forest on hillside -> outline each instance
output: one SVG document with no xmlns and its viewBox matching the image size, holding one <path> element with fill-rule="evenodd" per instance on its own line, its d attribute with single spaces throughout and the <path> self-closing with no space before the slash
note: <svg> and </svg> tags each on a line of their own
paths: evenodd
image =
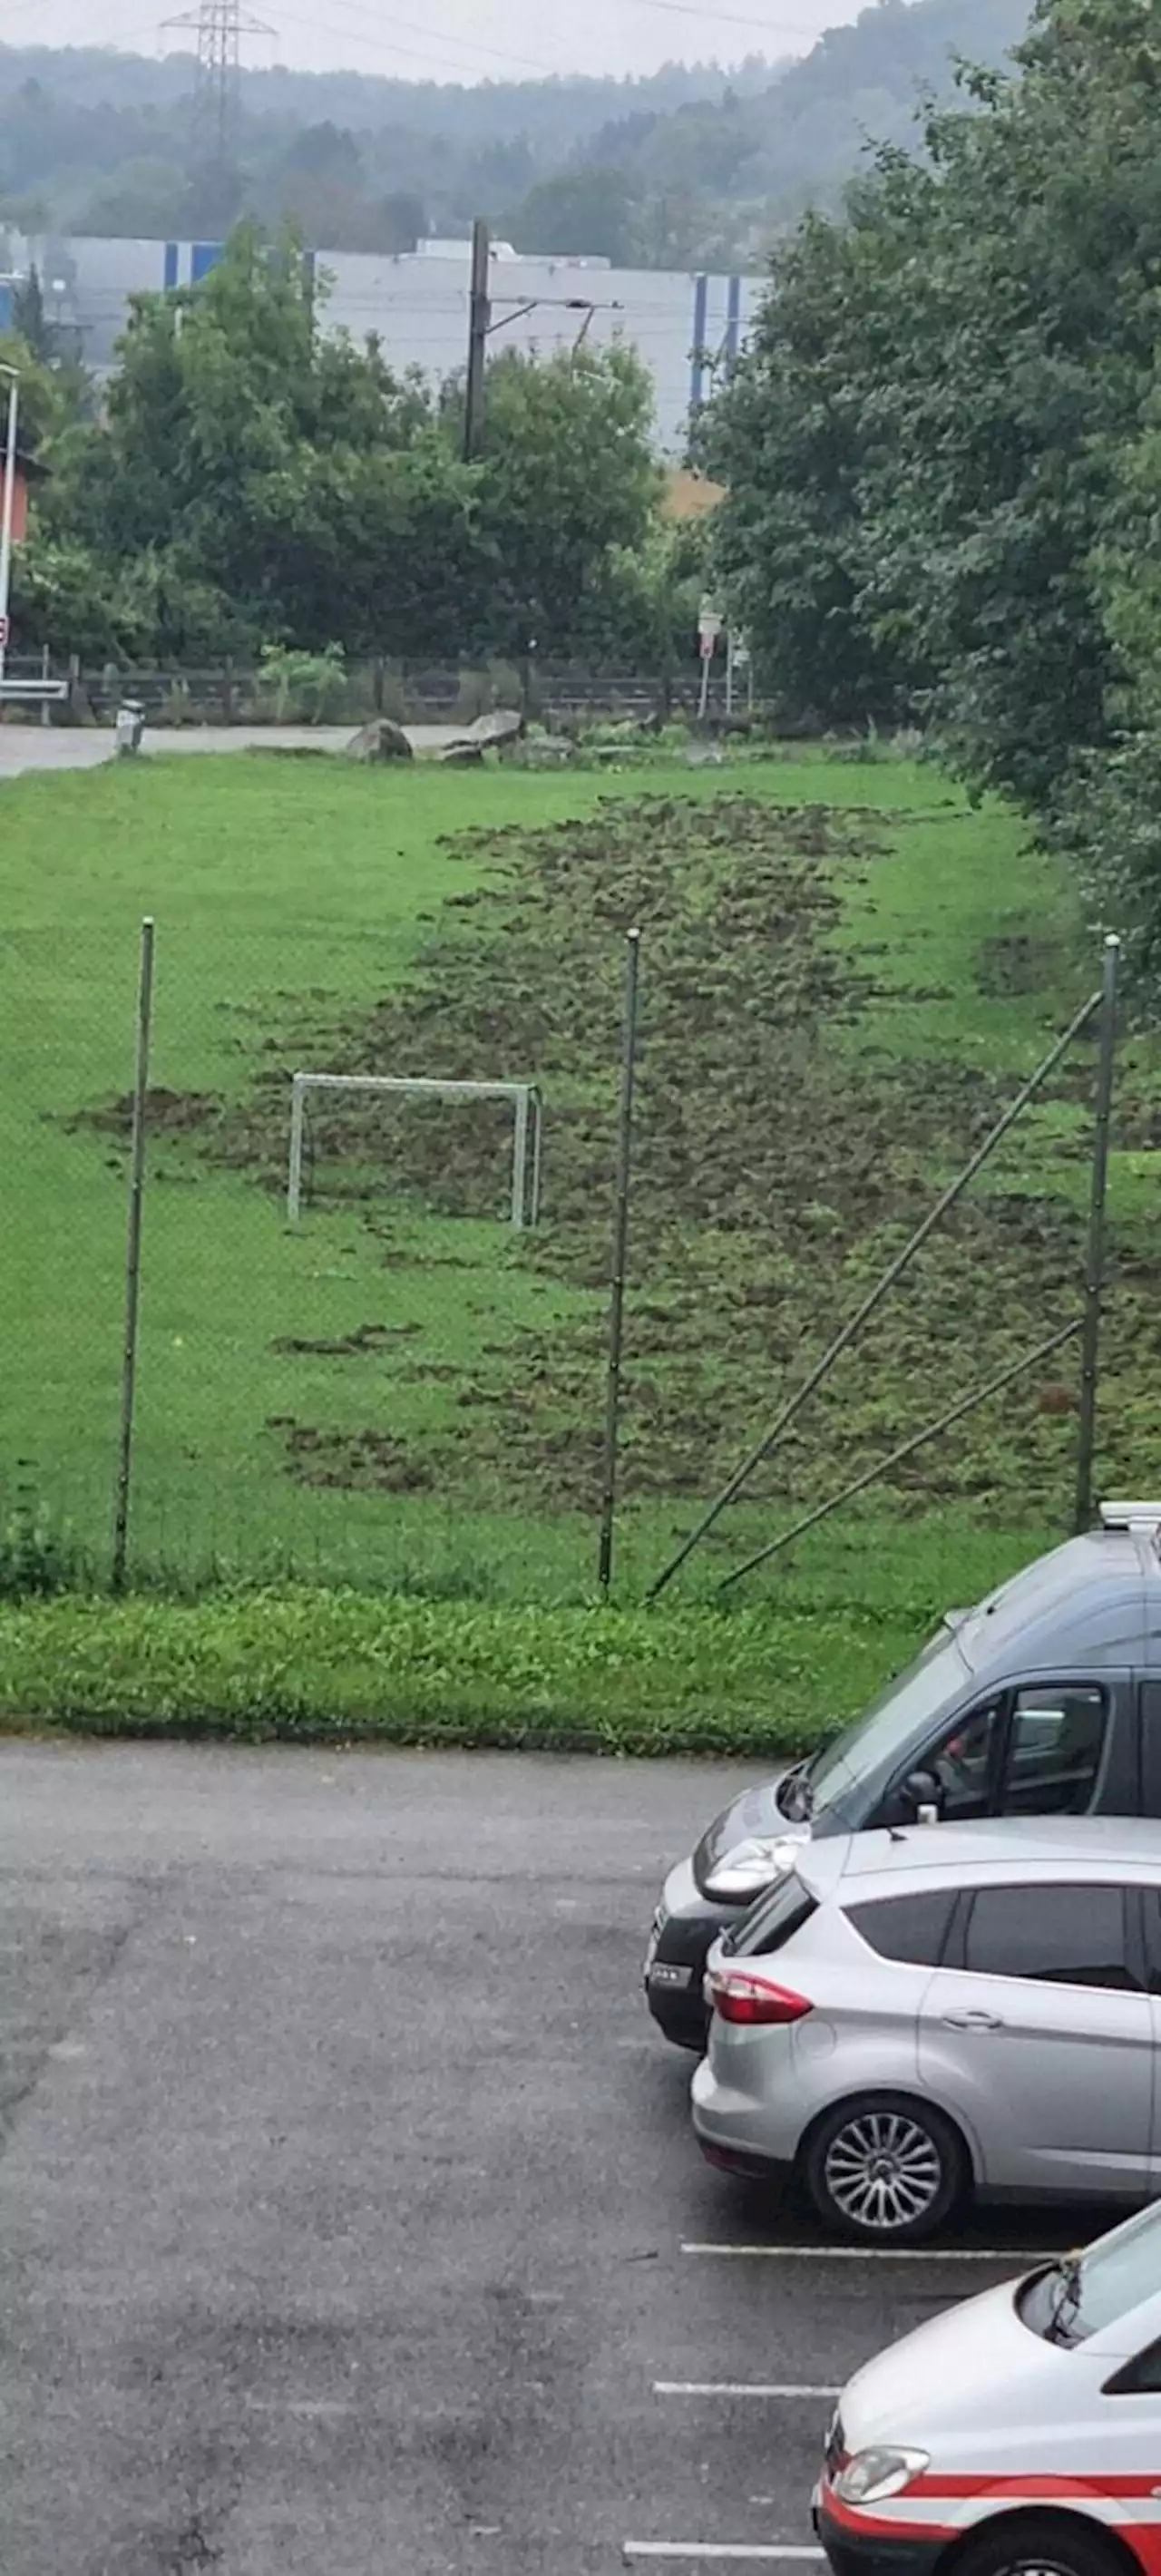
<svg viewBox="0 0 1161 2576">
<path fill-rule="evenodd" d="M 479 212 L 521 251 L 604 256 L 626 266 L 759 265 L 773 237 L 809 206 L 834 207 L 872 144 L 910 142 L 920 102 L 951 93 L 957 59 L 998 66 L 1025 30 L 1025 0 L 878 0 L 850 25 L 829 31 L 803 59 L 786 65 L 752 57 L 734 67 L 668 65 L 650 79 L 482 79 L 476 83 L 411 82 L 346 71 L 317 75 L 277 69 L 247 71 L 229 159 L 207 161 L 191 111 L 194 66 L 189 54 L 152 59 L 100 49 L 0 46 L 0 222 L 30 232 L 217 236 L 245 213 L 273 226 L 289 222 L 321 250 L 406 251 L 424 234 L 461 233 Z"/>
</svg>

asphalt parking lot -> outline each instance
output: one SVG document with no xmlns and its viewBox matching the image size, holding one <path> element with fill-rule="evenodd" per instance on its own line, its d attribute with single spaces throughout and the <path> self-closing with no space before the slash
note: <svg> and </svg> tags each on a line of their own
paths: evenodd
<svg viewBox="0 0 1161 2576">
<path fill-rule="evenodd" d="M 639 1990 L 639 1959 L 661 1871 L 749 1769 L 478 1757 L 7 1744 L 0 1758 L 0 2562 L 13 2576 L 579 2576 L 626 2567 L 787 2564 L 814 2557 L 808 2497 L 834 2388 L 888 2338 L 1016 2267 L 1018 2250 L 1074 2242 L 1094 2221 L 977 2215 L 945 2251 L 886 2257 L 828 2251 L 809 2221 L 775 2213 L 702 2164 L 687 2127 L 688 2062 L 652 2034 Z"/>
</svg>

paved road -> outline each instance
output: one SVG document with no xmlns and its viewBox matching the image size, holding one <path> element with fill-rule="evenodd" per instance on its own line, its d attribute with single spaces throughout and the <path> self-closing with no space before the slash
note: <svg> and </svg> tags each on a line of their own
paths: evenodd
<svg viewBox="0 0 1161 2576">
<path fill-rule="evenodd" d="M 353 728 L 350 724 L 339 727 L 200 727 L 146 730 L 143 748 L 146 755 L 226 753 L 254 747 L 285 750 L 308 749 L 339 753 L 351 740 Z M 52 728 L 0 724 L 0 781 L 32 771 L 56 771 L 95 767 L 115 756 L 112 729 Z M 462 728 L 430 726 L 405 727 L 416 754 L 433 753 L 462 736 Z"/>
<path fill-rule="evenodd" d="M 687 2065 L 647 2029 L 637 1987 L 639 1954 L 659 1871 L 740 1775 L 702 1767 L 490 1757 L 0 1746 L 0 2563 L 12 2576 L 590 2576 L 628 2566 L 699 2566 L 689 2548 L 726 2542 L 759 2552 L 810 2545 L 806 2502 L 833 2383 L 925 2312 L 1012 2269 L 1012 2261 L 842 2262 L 702 2164 L 686 2130 Z M 1039 2239 L 994 2219 L 974 2221 L 973 2249 Z M 723 2394 L 739 2379 L 799 2390 L 773 2400 Z M 783 2246 L 775 2255 L 683 2251 L 725 2243 Z"/>
</svg>

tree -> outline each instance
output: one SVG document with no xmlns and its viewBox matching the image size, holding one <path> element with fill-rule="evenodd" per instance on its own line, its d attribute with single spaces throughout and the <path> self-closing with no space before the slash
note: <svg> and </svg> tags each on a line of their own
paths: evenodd
<svg viewBox="0 0 1161 2576">
<path fill-rule="evenodd" d="M 662 478 L 652 455 L 652 382 L 631 352 L 581 349 L 541 365 L 507 354 L 488 370 L 484 452 L 471 467 L 461 462 L 461 392 L 450 387 L 436 400 L 416 378 L 395 378 L 373 338 L 362 347 L 322 326 L 326 283 L 301 250 L 241 227 L 204 283 L 174 295 L 138 297 L 101 420 L 62 431 L 22 594 L 30 632 L 67 650 L 147 650 L 177 660 L 256 656 L 262 645 L 459 658 L 472 651 L 578 650 L 666 656 L 677 615 L 689 622 L 688 569 L 660 536 Z M 37 389 L 57 403 L 57 375 L 41 371 Z"/>
<path fill-rule="evenodd" d="M 591 168 L 543 181 L 533 187 L 505 221 L 514 246 L 530 255 L 606 257 L 614 267 L 631 265 L 634 253 L 636 202 L 627 179 L 618 168 Z"/>
<path fill-rule="evenodd" d="M 891 374 L 870 393 L 872 463 L 861 488 L 870 559 L 862 610 L 934 673 L 929 706 L 945 748 L 972 785 L 1005 787 L 1035 812 L 1049 812 L 1065 785 L 1077 747 L 1104 742 L 1113 662 L 1091 563 L 1111 497 L 1119 442 L 1133 434 L 1153 365 L 1157 249 L 1161 239 L 1161 141 L 1153 0 L 1045 0 L 1018 55 L 1021 79 L 977 78 L 969 84 L 978 112 L 933 118 L 927 136 L 935 174 L 910 270 L 906 318 Z"/>
<path fill-rule="evenodd" d="M 615 346 L 604 353 L 585 348 L 538 363 L 515 353 L 505 353 L 488 370 L 476 524 L 489 569 L 488 620 L 490 639 L 507 651 L 525 654 L 534 642 L 545 652 L 562 651 L 595 620 L 596 605 L 617 550 L 641 551 L 655 518 L 663 482 L 652 450 L 652 381 L 635 353 Z"/>
<path fill-rule="evenodd" d="M 290 243 L 273 247 L 244 227 L 205 283 L 178 296 L 139 298 L 108 396 L 107 423 L 87 434 L 52 505 L 51 532 L 111 568 L 139 567 L 134 613 L 152 601 L 156 650 L 179 657 L 253 651 L 263 639 L 311 647 L 333 639 L 351 650 L 457 650 L 462 616 L 475 617 L 474 478 L 460 465 L 421 387 L 393 377 L 374 341 L 361 348 L 320 328 L 318 282 L 306 257 Z"/>
<path fill-rule="evenodd" d="M 924 666 L 917 646 L 904 653 L 884 619 L 878 635 L 862 598 L 868 575 L 868 539 L 863 484 L 873 449 L 873 396 L 892 379 L 906 325 L 906 300 L 915 241 L 923 231 L 932 184 L 923 172 L 891 155 L 873 183 L 855 192 L 846 223 L 810 215 L 772 261 L 771 282 L 750 346 L 697 434 L 698 455 L 729 495 L 714 524 L 714 555 L 719 576 L 779 695 L 797 714 L 834 724 L 886 719 L 903 711 Z"/>
</svg>

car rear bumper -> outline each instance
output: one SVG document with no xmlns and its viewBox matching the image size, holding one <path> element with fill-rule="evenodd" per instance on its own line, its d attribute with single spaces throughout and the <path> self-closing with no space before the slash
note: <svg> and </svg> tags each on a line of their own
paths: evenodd
<svg viewBox="0 0 1161 2576">
<path fill-rule="evenodd" d="M 784 2080 L 753 2094 L 729 2082 L 713 2062 L 718 2052 L 716 2038 L 693 2076 L 691 2091 L 692 2122 L 697 2140 L 708 2160 L 727 2169 L 773 2180 L 787 2176 L 795 2166 L 805 2115 L 789 2064 L 784 2071 Z"/>
<path fill-rule="evenodd" d="M 834 2576 L 932 2576 L 947 2546 L 943 2535 L 895 2533 L 835 2506 L 825 2495 L 816 2495 L 812 2511 L 813 2525 Z"/>
</svg>

